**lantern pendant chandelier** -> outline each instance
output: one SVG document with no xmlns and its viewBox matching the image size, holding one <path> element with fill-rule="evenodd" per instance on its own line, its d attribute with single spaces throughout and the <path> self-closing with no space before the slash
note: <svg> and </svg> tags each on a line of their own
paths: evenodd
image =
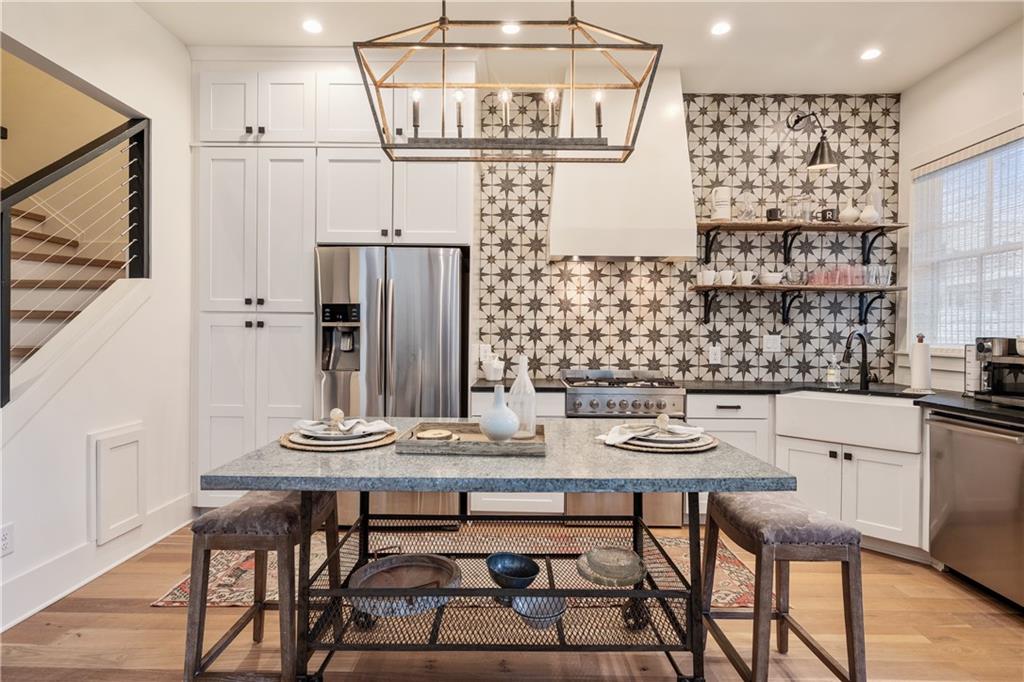
<svg viewBox="0 0 1024 682">
<path fill-rule="evenodd" d="M 564 20 L 505 21 L 493 20 L 452 20 L 446 16 L 446 3 L 442 1 L 439 19 L 352 45 L 383 150 L 392 161 L 445 161 L 619 163 L 627 160 L 634 149 L 663 47 L 582 21 L 575 16 L 575 2 L 570 2 L 570 16 Z M 479 80 L 451 77 L 466 61 L 485 66 L 491 75 Z M 476 105 L 486 107 L 496 126 L 477 126 Z"/>
</svg>

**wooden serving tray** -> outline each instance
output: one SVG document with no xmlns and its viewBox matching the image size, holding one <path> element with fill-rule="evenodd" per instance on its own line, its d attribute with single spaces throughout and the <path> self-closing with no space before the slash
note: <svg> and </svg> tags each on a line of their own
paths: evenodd
<svg viewBox="0 0 1024 682">
<path fill-rule="evenodd" d="M 422 422 L 398 436 L 395 446 L 396 454 L 425 455 L 508 456 L 546 456 L 546 444 L 543 425 L 537 425 L 535 437 L 528 439 L 514 439 L 502 442 L 491 441 L 481 432 L 479 423 Z M 450 431 L 459 438 L 452 440 L 421 439 L 416 436 L 422 432 L 437 429 Z"/>
</svg>

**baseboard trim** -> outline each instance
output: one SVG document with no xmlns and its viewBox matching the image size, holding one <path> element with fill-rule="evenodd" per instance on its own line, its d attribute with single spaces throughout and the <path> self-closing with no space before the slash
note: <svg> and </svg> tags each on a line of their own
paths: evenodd
<svg viewBox="0 0 1024 682">
<path fill-rule="evenodd" d="M 914 546 L 905 545 L 885 540 L 864 536 L 861 543 L 862 548 L 895 557 L 924 564 L 935 565 L 929 553 L 922 549 Z"/>
<path fill-rule="evenodd" d="M 147 523 L 137 530 L 142 534 L 155 527 L 155 535 L 138 546 L 130 548 L 127 553 L 93 571 L 71 584 L 61 588 L 59 593 L 45 597 L 41 603 L 15 607 L 21 613 L 2 623 L 1 633 L 32 616 L 119 565 L 158 543 L 191 522 L 194 515 L 191 503 L 191 493 L 185 493 L 151 510 L 147 516 Z M 47 586 L 60 585 L 62 577 L 68 575 L 67 566 L 87 562 L 92 554 L 103 551 L 92 542 L 84 542 L 71 549 L 3 582 L 2 587 L 5 616 L 12 594 L 26 594 L 41 593 Z M 136 531 L 132 531 L 123 538 L 126 538 Z"/>
</svg>

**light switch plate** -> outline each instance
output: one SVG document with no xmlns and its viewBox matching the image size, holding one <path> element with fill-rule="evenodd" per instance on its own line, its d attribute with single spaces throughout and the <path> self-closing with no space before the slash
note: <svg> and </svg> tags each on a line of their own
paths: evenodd
<svg viewBox="0 0 1024 682">
<path fill-rule="evenodd" d="M 718 345 L 709 346 L 708 355 L 708 363 L 714 365 L 722 365 L 722 347 Z"/>
<path fill-rule="evenodd" d="M 767 334 L 762 337 L 762 350 L 765 352 L 777 353 L 782 351 L 781 335 L 777 335 Z"/>
</svg>

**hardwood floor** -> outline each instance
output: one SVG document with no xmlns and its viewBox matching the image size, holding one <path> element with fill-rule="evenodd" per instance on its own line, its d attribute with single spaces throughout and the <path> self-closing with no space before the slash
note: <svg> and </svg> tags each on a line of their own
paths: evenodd
<svg viewBox="0 0 1024 682">
<path fill-rule="evenodd" d="M 186 609 L 148 606 L 188 572 L 191 540 L 188 530 L 176 533 L 0 636 L 0 677 L 4 682 L 70 680 L 79 682 L 173 680 L 181 678 Z M 863 566 L 869 679 L 877 680 L 1024 680 L 1024 615 L 953 577 L 923 566 L 865 552 Z M 353 653 L 336 655 L 326 678 L 339 681 L 398 680 L 405 682 L 484 680 L 582 680 L 663 682 L 674 678 L 663 654 L 538 654 L 469 652 L 450 654 Z M 842 604 L 838 565 L 792 564 L 792 613 L 837 657 L 844 660 Z M 213 666 L 227 679 L 247 679 L 234 671 L 275 671 L 278 665 L 278 648 L 272 635 L 256 646 L 244 633 Z M 791 638 L 789 655 L 771 652 L 772 679 L 829 680 L 829 674 L 800 642 Z M 713 642 L 708 643 L 707 680 L 736 680 L 736 674 Z M 210 608 L 206 625 L 212 643 L 237 617 L 238 608 Z M 742 653 L 749 652 L 751 623 L 724 623 L 724 627 Z M 277 632 L 275 614 L 268 614 L 266 633 Z M 688 656 L 677 656 L 684 670 L 688 669 Z M 750 558 L 732 547 L 745 562 Z"/>
</svg>

